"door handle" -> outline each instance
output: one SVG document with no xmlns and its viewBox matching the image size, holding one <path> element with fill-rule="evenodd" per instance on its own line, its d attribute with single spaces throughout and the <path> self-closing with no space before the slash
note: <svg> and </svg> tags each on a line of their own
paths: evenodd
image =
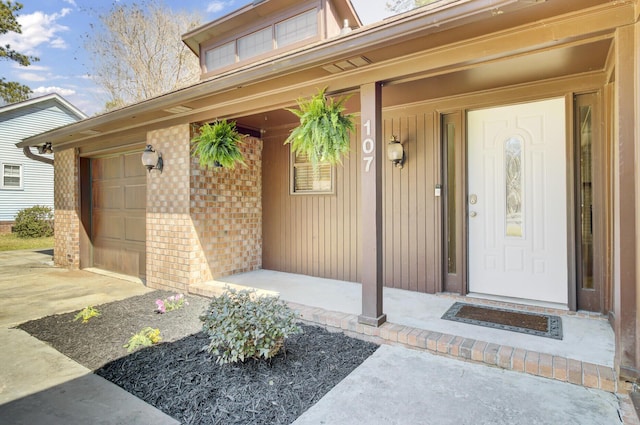
<svg viewBox="0 0 640 425">
<path fill-rule="evenodd" d="M 469 202 L 471 205 L 475 205 L 477 202 L 477 195 L 473 194 L 472 193 L 469 197 Z"/>
<path fill-rule="evenodd" d="M 469 217 L 473 217 L 472 218 L 477 216 L 477 212 L 473 211 L 471 211 L 469 215 L 471 216 Z"/>
</svg>

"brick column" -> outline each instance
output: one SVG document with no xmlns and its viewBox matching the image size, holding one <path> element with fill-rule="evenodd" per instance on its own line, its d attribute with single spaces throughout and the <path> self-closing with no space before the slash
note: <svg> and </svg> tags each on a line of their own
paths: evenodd
<svg viewBox="0 0 640 425">
<path fill-rule="evenodd" d="M 54 219 L 55 225 L 54 248 L 54 261 L 56 265 L 78 270 L 80 256 L 79 252 L 80 208 L 78 171 L 78 157 L 73 148 L 62 151 L 56 152 L 54 166 Z"/>
<path fill-rule="evenodd" d="M 147 253 L 146 274 L 147 285 L 154 288 L 186 291 L 194 276 L 193 270 L 195 265 L 201 263 L 203 258 L 189 214 L 190 200 L 190 128 L 188 124 L 184 124 L 165 129 L 149 132 L 147 136 L 147 144 L 151 144 L 157 152 L 163 154 L 164 168 L 162 174 L 153 169 L 147 176 L 147 205 L 146 238 Z"/>
<path fill-rule="evenodd" d="M 186 124 L 147 133 L 147 142 L 163 155 L 164 167 L 162 174 L 154 170 L 147 176 L 147 213 L 146 230 L 147 258 L 146 269 L 148 286 L 155 288 L 187 291 L 190 284 L 205 282 L 217 277 L 259 269 L 261 265 L 262 249 L 261 159 L 262 140 L 247 137 L 241 147 L 248 167 L 239 166 L 235 170 L 217 169 L 202 169 L 199 165 L 197 159 L 190 156 L 190 126 Z"/>
</svg>

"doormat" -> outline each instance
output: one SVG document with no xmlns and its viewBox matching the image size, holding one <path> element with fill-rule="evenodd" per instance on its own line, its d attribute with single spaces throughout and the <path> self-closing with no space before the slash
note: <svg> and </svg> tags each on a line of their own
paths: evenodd
<svg viewBox="0 0 640 425">
<path fill-rule="evenodd" d="M 499 329 L 562 340 L 562 322 L 560 316 L 555 316 L 535 313 L 531 313 L 484 306 L 480 306 L 456 302 L 442 317 L 442 319 Z"/>
</svg>

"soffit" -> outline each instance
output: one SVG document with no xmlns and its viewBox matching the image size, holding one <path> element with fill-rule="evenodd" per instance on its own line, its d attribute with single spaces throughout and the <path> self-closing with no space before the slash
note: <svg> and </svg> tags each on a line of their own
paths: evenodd
<svg viewBox="0 0 640 425">
<path fill-rule="evenodd" d="M 485 91 L 507 86 L 512 86 L 574 75 L 604 71 L 608 54 L 612 47 L 612 40 L 608 37 L 585 44 L 581 44 L 488 62 L 483 65 L 411 80 L 388 84 L 383 87 L 383 107 L 387 108 L 435 99 L 444 98 L 474 92 Z M 262 130 L 278 128 L 289 128 L 295 125 L 297 117 L 283 109 L 236 117 L 238 123 L 243 126 Z M 347 105 L 349 113 L 360 111 L 359 96 L 350 97 Z"/>
<path fill-rule="evenodd" d="M 501 78 L 515 84 L 522 81 L 601 69 L 613 27 L 629 17 L 618 17 L 628 11 L 623 5 L 593 0 L 550 0 L 546 3 L 499 14 L 502 24 L 497 23 L 491 36 L 487 35 L 488 21 L 470 22 L 473 16 L 465 16 L 447 23 L 429 25 L 430 15 L 403 15 L 370 28 L 364 27 L 344 37 L 247 69 L 238 71 L 71 126 L 28 139 L 26 145 L 51 141 L 63 148 L 89 144 L 124 144 L 145 140 L 147 130 L 183 123 L 243 116 L 264 117 L 263 111 L 274 111 L 294 104 L 294 99 L 311 94 L 318 88 L 328 86 L 331 91 L 352 91 L 365 81 L 385 81 L 389 84 L 407 84 L 415 80 L 470 90 L 491 87 Z M 570 30 L 556 40 L 550 35 L 565 25 L 552 15 L 568 5 L 578 8 L 583 2 L 603 5 L 570 23 Z M 372 64 L 333 75 L 324 69 L 328 65 L 361 55 L 370 60 Z M 544 63 L 567 65 L 563 67 L 548 66 L 533 73 L 535 66 Z M 405 101 L 406 95 L 389 95 L 393 103 Z M 285 121 L 286 114 L 278 113 L 273 116 L 274 122 Z M 173 106 L 185 107 L 182 113 L 167 112 Z M 522 2 L 504 0 L 508 7 Z M 466 50 L 467 59 L 460 53 L 452 53 L 457 50 Z M 518 32 L 511 29 L 514 24 L 519 24 Z M 497 42 L 490 41 L 497 36 L 503 37 Z M 582 46 L 598 47 L 594 51 Z M 526 20 L 527 12 L 534 20 Z M 588 33 L 592 26 L 597 33 Z M 599 18 L 604 22 L 593 22 Z M 475 40 L 473 45 L 467 38 Z"/>
</svg>

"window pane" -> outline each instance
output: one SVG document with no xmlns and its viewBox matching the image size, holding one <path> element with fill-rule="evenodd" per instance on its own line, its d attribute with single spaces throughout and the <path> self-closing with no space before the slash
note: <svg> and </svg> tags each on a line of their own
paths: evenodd
<svg viewBox="0 0 640 425">
<path fill-rule="evenodd" d="M 215 69 L 219 68 L 235 63 L 235 42 L 231 42 L 226 44 L 207 51 L 205 55 L 205 60 L 207 71 L 211 71 Z"/>
<path fill-rule="evenodd" d="M 594 289 L 593 270 L 593 234 L 592 213 L 593 209 L 592 192 L 592 106 L 580 106 L 578 110 L 578 117 L 580 125 L 579 143 L 580 179 L 579 190 L 580 202 L 581 254 L 582 265 L 581 263 L 582 288 L 587 289 Z"/>
<path fill-rule="evenodd" d="M 314 9 L 287 20 L 286 20 L 275 25 L 276 41 L 277 47 L 281 47 L 317 35 L 317 21 L 316 10 Z"/>
<path fill-rule="evenodd" d="M 304 154 L 296 153 L 293 165 L 293 190 L 295 193 L 308 192 L 332 192 L 332 182 L 333 174 L 331 164 L 325 163 L 319 164 L 315 171 Z"/>
<path fill-rule="evenodd" d="M 239 60 L 241 60 L 267 52 L 271 50 L 273 46 L 272 31 L 270 27 L 238 39 L 238 52 Z"/>
<path fill-rule="evenodd" d="M 20 165 L 4 165 L 3 176 L 3 185 L 6 187 L 21 187 L 20 176 L 21 176 L 20 169 Z"/>
<path fill-rule="evenodd" d="M 455 162 L 455 124 L 447 122 L 445 135 L 446 139 L 445 143 L 447 150 L 446 154 L 447 162 L 446 167 L 447 180 L 446 178 L 447 212 L 447 248 L 448 262 L 447 260 L 448 273 L 456 273 L 456 218 L 456 185 L 455 179 L 456 175 Z"/>
<path fill-rule="evenodd" d="M 523 144 L 519 138 L 511 137 L 505 142 L 505 173 L 506 209 L 506 236 L 519 237 L 523 237 L 523 210 L 522 206 L 523 192 L 522 166 Z"/>
</svg>

